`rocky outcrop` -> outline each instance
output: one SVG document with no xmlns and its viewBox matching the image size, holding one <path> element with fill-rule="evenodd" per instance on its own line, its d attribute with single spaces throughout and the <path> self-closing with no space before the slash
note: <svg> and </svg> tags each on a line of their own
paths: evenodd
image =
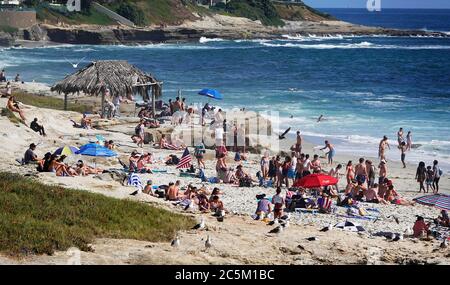
<svg viewBox="0 0 450 285">
<path fill-rule="evenodd" d="M 14 37 L 11 34 L 3 32 L 0 32 L 0 47 L 8 47 L 14 45 L 15 41 Z"/>
</svg>

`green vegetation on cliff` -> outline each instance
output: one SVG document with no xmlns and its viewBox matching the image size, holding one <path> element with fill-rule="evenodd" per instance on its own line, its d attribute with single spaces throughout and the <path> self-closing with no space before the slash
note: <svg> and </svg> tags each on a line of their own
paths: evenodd
<svg viewBox="0 0 450 285">
<path fill-rule="evenodd" d="M 139 26 L 156 25 L 178 25 L 187 20 L 194 20 L 197 18 L 196 14 L 203 15 L 210 15 L 216 13 L 232 16 L 244 17 L 254 20 L 259 20 L 262 24 L 270 26 L 280 26 L 284 25 L 283 19 L 295 21 L 301 20 L 316 21 L 330 19 L 329 15 L 325 14 L 313 9 L 302 2 L 288 4 L 270 0 L 229 0 L 227 4 L 219 3 L 209 9 L 202 6 L 197 6 L 196 1 L 192 0 L 95 0 L 99 3 L 130 20 Z M 82 11 L 78 13 L 68 12 L 64 5 L 57 7 L 41 3 L 38 1 L 28 0 L 28 5 L 36 7 L 38 14 L 38 19 L 43 22 L 55 23 L 60 22 L 64 22 L 68 24 L 86 24 L 109 25 L 115 24 L 115 22 L 92 8 L 90 4 L 93 0 L 83 1 Z M 205 0 L 205 4 L 210 2 Z"/>
</svg>

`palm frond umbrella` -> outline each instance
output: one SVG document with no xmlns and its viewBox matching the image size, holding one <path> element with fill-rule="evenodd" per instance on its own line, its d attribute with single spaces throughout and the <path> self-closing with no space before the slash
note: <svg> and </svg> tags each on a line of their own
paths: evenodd
<svg viewBox="0 0 450 285">
<path fill-rule="evenodd" d="M 158 81 L 155 77 L 150 74 L 145 73 L 134 66 L 125 61 L 117 60 L 105 60 L 90 63 L 85 67 L 66 77 L 61 81 L 52 86 L 51 90 L 65 95 L 65 110 L 67 110 L 67 95 L 70 94 L 83 92 L 88 95 L 102 95 L 102 116 L 103 114 L 105 97 L 105 90 L 109 89 L 111 96 L 119 95 L 124 96 L 135 92 L 142 96 L 144 100 L 149 100 L 149 91 L 152 94 L 153 106 L 155 110 L 155 98 L 162 96 L 162 82 Z"/>
</svg>

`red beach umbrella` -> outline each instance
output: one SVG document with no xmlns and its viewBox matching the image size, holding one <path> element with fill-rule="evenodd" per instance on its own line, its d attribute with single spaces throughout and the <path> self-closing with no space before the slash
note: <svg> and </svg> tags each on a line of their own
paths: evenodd
<svg viewBox="0 0 450 285">
<path fill-rule="evenodd" d="M 338 179 L 334 177 L 328 175 L 322 174 L 311 174 L 306 176 L 305 176 L 300 179 L 295 181 L 293 186 L 295 187 L 312 188 L 317 188 L 325 186 L 334 185 L 338 183 Z"/>
</svg>

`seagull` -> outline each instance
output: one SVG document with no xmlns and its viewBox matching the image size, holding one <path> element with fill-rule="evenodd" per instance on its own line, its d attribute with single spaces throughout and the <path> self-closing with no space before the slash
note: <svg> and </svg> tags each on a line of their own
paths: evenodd
<svg viewBox="0 0 450 285">
<path fill-rule="evenodd" d="M 287 133 L 290 133 L 288 132 L 292 129 L 291 128 L 290 126 L 288 129 L 284 131 L 280 136 L 279 134 L 279 139 L 281 140 L 287 138 L 285 137 Z"/>
<path fill-rule="evenodd" d="M 400 223 L 399 219 L 395 216 L 393 215 L 394 216 L 389 216 L 387 217 L 388 219 L 393 218 L 397 224 L 401 224 Z"/>
<path fill-rule="evenodd" d="M 178 235 L 177 235 L 173 241 L 172 239 L 171 246 L 174 247 L 179 247 L 180 243 L 180 239 Z"/>
<path fill-rule="evenodd" d="M 385 237 L 386 237 L 386 239 L 390 240 L 394 240 L 396 236 L 395 233 L 391 232 L 392 233 L 388 233 Z"/>
<path fill-rule="evenodd" d="M 326 232 L 331 230 L 333 226 L 331 224 L 321 229 L 320 232 Z"/>
<path fill-rule="evenodd" d="M 224 220 L 225 215 L 225 211 L 223 210 L 221 210 L 218 217 L 217 216 L 217 221 L 219 222 L 223 222 Z"/>
<path fill-rule="evenodd" d="M 283 227 L 281 226 L 279 226 L 275 228 L 268 232 L 271 233 L 279 234 L 283 231 Z"/>
<path fill-rule="evenodd" d="M 205 222 L 203 216 L 201 219 L 201 222 L 193 227 L 192 229 L 201 230 L 203 230 L 205 227 Z"/>
<path fill-rule="evenodd" d="M 272 221 L 271 221 L 266 225 L 272 226 L 273 225 L 278 226 L 279 225 L 279 221 L 278 218 L 276 218 Z"/>
<path fill-rule="evenodd" d="M 209 235 L 208 234 L 207 239 L 205 242 L 205 248 L 208 249 L 212 247 L 212 243 Z"/>
<path fill-rule="evenodd" d="M 289 220 L 285 221 L 286 220 L 281 220 L 280 223 L 280 225 L 284 228 L 290 227 L 289 226 L 290 223 Z"/>
<path fill-rule="evenodd" d="M 292 213 L 287 213 L 289 214 L 284 215 L 281 217 L 279 218 L 282 220 L 290 220 L 291 214 Z"/>
<path fill-rule="evenodd" d="M 392 241 L 396 241 L 403 240 L 403 234 L 399 233 L 401 234 L 395 235 L 395 236 L 392 240 Z"/>
<path fill-rule="evenodd" d="M 65 59 L 67 62 L 71 64 L 74 69 L 78 68 L 78 65 L 87 57 L 83 57 L 79 62 L 75 64 L 71 62 L 66 58 Z"/>
<path fill-rule="evenodd" d="M 184 209 L 186 211 L 193 208 L 193 202 L 191 199 Z"/>
<path fill-rule="evenodd" d="M 440 248 L 444 249 L 448 247 L 448 242 L 446 238 L 445 237 L 440 245 Z"/>
</svg>

